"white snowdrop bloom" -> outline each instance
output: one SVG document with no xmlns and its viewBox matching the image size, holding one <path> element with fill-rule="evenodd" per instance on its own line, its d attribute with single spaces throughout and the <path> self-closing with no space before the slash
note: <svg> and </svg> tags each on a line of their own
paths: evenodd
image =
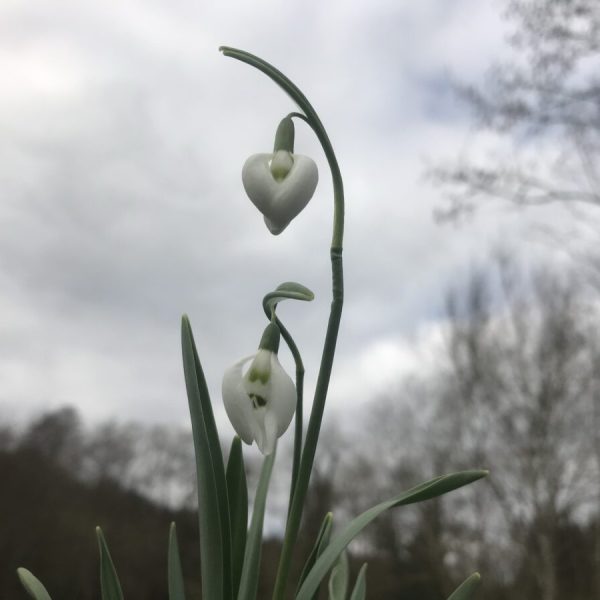
<svg viewBox="0 0 600 600">
<path fill-rule="evenodd" d="M 293 381 L 280 364 L 276 353 L 270 350 L 261 348 L 256 354 L 245 358 L 237 362 L 225 372 L 222 384 L 222 395 L 226 412 L 236 432 L 245 443 L 250 444 L 255 441 L 262 454 L 267 455 L 273 452 L 277 440 L 288 428 L 296 409 L 296 390 Z M 252 362 L 247 372 L 243 374 L 243 366 L 252 359 Z"/>
</svg>

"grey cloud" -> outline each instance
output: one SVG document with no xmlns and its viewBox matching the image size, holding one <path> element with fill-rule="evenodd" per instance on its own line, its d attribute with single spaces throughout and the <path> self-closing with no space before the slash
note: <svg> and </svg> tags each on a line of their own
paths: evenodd
<svg viewBox="0 0 600 600">
<path fill-rule="evenodd" d="M 109 415 L 153 421 L 186 420 L 186 406 L 179 356 L 178 325 L 180 313 L 189 311 L 213 395 L 218 400 L 221 374 L 228 364 L 254 350 L 265 322 L 260 306 L 262 295 L 285 280 L 295 279 L 315 290 L 317 297 L 312 306 L 281 306 L 281 314 L 295 334 L 306 359 L 309 395 L 319 360 L 329 302 L 330 181 L 322 154 L 310 132 L 298 126 L 297 149 L 317 157 L 322 179 L 314 200 L 281 237 L 272 238 L 241 188 L 240 168 L 248 154 L 269 150 L 277 120 L 294 108 L 288 98 L 262 75 L 217 53 L 219 42 L 243 46 L 276 63 L 304 88 L 320 113 L 338 150 L 347 190 L 347 300 L 339 347 L 341 365 L 381 337 L 412 335 L 423 322 L 437 318 L 442 289 L 472 250 L 488 243 L 493 222 L 470 234 L 438 229 L 430 220 L 437 194 L 420 183 L 421 156 L 433 143 L 458 144 L 463 132 L 447 122 L 442 141 L 421 101 L 436 58 L 419 43 L 436 37 L 438 26 L 449 36 L 447 24 L 413 15 L 410 3 L 398 15 L 397 3 L 346 3 L 260 4 L 234 3 L 230 6 L 133 2 L 119 7 L 62 1 L 47 7 L 9 4 L 0 9 L 0 64 L 15 67 L 0 71 L 0 86 L 8 91 L 0 106 L 0 308 L 0 401 L 28 404 L 74 402 L 94 418 Z M 424 34 L 403 40 L 407 25 L 417 21 Z M 439 10 L 443 3 L 430 0 L 429 11 Z"/>
</svg>

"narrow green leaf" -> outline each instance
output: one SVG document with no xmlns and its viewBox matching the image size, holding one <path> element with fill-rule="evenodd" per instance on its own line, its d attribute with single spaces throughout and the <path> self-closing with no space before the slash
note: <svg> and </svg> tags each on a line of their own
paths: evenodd
<svg viewBox="0 0 600 600">
<path fill-rule="evenodd" d="M 200 535 L 202 597 L 217 600 L 229 599 L 230 583 L 230 561 L 227 555 L 230 551 L 229 514 L 223 461 L 207 386 L 197 353 L 189 320 L 184 315 L 181 329 L 184 372 L 192 426 L 195 451 L 199 508 L 198 512 Z"/>
<path fill-rule="evenodd" d="M 465 471 L 438 477 L 416 486 L 401 494 L 366 511 L 349 523 L 330 543 L 323 553 L 317 560 L 313 568 L 307 577 L 297 595 L 295 600 L 310 600 L 317 589 L 321 581 L 336 561 L 339 555 L 354 538 L 370 523 L 383 512 L 390 508 L 424 501 L 444 494 L 473 482 L 487 475 L 487 471 Z"/>
<path fill-rule="evenodd" d="M 278 303 L 286 299 L 291 299 L 303 301 L 312 301 L 314 298 L 314 293 L 306 287 L 296 282 L 286 282 L 281 284 L 273 291 L 265 295 L 263 302 L 263 307 L 268 317 L 270 318 Z"/>
<path fill-rule="evenodd" d="M 365 600 L 366 596 L 366 579 L 367 563 L 364 563 L 361 568 L 357 577 L 353 591 L 350 597 L 350 600 Z"/>
<path fill-rule="evenodd" d="M 24 568 L 17 568 L 17 574 L 21 583 L 30 596 L 35 600 L 51 600 L 50 596 L 43 584 L 28 570 Z"/>
<path fill-rule="evenodd" d="M 176 526 L 173 521 L 170 526 L 168 550 L 168 586 L 169 600 L 185 600 L 185 594 L 183 576 L 177 539 Z"/>
<path fill-rule="evenodd" d="M 101 528 L 97 526 L 96 531 L 99 546 L 100 560 L 100 572 L 101 594 L 102 600 L 123 600 L 123 595 L 117 573 L 104 537 Z"/>
<path fill-rule="evenodd" d="M 471 600 L 474 596 L 475 590 L 480 585 L 481 577 L 479 573 L 475 572 L 462 583 L 451 595 L 447 600 Z"/>
<path fill-rule="evenodd" d="M 238 600 L 254 600 L 257 594 L 262 542 L 262 532 L 269 484 L 276 453 L 276 448 L 271 454 L 265 457 L 262 467 L 254 503 L 252 519 L 248 535 L 238 596 Z"/>
<path fill-rule="evenodd" d="M 244 559 L 248 522 L 248 494 L 241 439 L 236 435 L 233 440 L 227 464 L 226 477 L 229 502 L 232 542 L 232 554 L 233 598 L 237 597 Z"/>
<path fill-rule="evenodd" d="M 296 591 L 298 591 L 317 559 L 322 553 L 329 542 L 332 528 L 332 513 L 330 512 L 326 514 L 326 515 L 322 523 L 314 544 L 302 570 Z"/>
<path fill-rule="evenodd" d="M 329 600 L 346 600 L 349 580 L 349 566 L 347 553 L 346 551 L 342 551 L 335 566 L 332 570 L 330 575 L 328 587 L 329 596 Z"/>
</svg>

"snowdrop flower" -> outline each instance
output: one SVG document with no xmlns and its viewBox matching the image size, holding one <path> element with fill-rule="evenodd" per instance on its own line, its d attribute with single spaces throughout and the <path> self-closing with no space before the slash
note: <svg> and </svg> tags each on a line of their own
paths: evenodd
<svg viewBox="0 0 600 600">
<path fill-rule="evenodd" d="M 313 195 L 318 181 L 318 170 L 313 160 L 305 156 L 293 154 L 294 134 L 294 126 L 291 118 L 287 117 L 281 121 L 277 131 L 273 153 L 252 154 L 246 161 L 242 170 L 242 181 L 247 194 L 254 204 L 263 215 L 265 223 L 272 234 L 279 235 L 287 226 L 305 207 Z"/>
<path fill-rule="evenodd" d="M 296 408 L 296 390 L 293 381 L 281 366 L 277 357 L 277 349 L 279 341 L 279 331 L 276 325 L 272 323 L 266 329 L 257 353 L 237 362 L 225 372 L 222 384 L 222 393 L 225 410 L 236 432 L 245 443 L 250 444 L 255 441 L 263 456 L 273 452 L 277 439 L 287 430 Z M 243 367 L 248 361 L 252 361 L 247 372 L 243 374 Z"/>
</svg>

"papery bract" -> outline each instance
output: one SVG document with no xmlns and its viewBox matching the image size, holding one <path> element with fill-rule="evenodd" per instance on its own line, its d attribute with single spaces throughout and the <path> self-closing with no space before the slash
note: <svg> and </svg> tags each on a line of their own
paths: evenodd
<svg viewBox="0 0 600 600">
<path fill-rule="evenodd" d="M 293 381 L 280 364 L 276 354 L 270 350 L 260 349 L 256 354 L 242 359 L 236 363 L 225 372 L 222 385 L 222 393 L 225 410 L 236 432 L 245 443 L 250 444 L 255 440 L 261 453 L 267 455 L 273 452 L 276 441 L 287 429 L 295 412 L 296 402 L 296 391 Z M 250 359 L 252 362 L 247 372 L 243 375 L 243 367 Z"/>
<path fill-rule="evenodd" d="M 282 150 L 272 153 L 254 154 L 247 159 L 242 170 L 242 179 L 244 187 L 248 196 L 264 217 L 265 223 L 272 234 L 277 235 L 283 231 L 287 226 L 305 207 L 313 195 L 318 182 L 318 170 L 316 164 L 311 158 Z"/>
</svg>

